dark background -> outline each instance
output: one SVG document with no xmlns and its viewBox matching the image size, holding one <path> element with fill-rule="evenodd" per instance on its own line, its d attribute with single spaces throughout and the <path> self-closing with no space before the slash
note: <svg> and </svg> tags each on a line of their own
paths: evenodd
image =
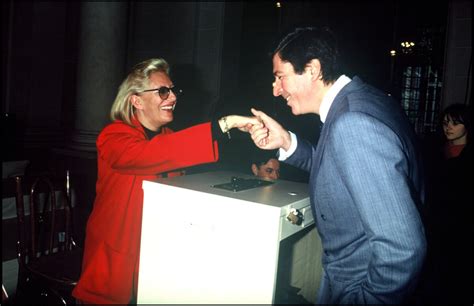
<svg viewBox="0 0 474 306">
<path fill-rule="evenodd" d="M 79 51 L 90 46 L 80 44 L 80 34 L 85 21 L 82 9 L 86 2 L 68 1 L 37 2 L 27 1 L 2 1 L 2 89 L 2 136 L 4 143 L 3 160 L 27 159 L 31 161 L 30 169 L 39 171 L 52 169 L 56 172 L 68 167 L 78 177 L 76 187 L 82 187 L 86 211 L 91 207 L 95 194 L 96 164 L 95 151 L 84 152 L 71 145 L 75 133 L 80 129 L 93 130 L 88 132 L 98 133 L 106 123 L 109 110 L 119 85 L 132 65 L 151 57 L 164 57 L 171 65 L 171 75 L 175 85 L 183 88 L 185 93 L 179 101 L 171 127 L 177 130 L 225 114 L 233 113 L 249 115 L 251 106 L 263 110 L 274 117 L 290 130 L 313 142 L 317 142 L 320 126 L 319 118 L 315 115 L 293 116 L 283 100 L 272 96 L 273 79 L 270 54 L 281 35 L 295 26 L 312 25 L 326 25 L 333 29 L 340 44 L 345 73 L 351 77 L 357 74 L 364 80 L 398 97 L 401 60 L 393 61 L 389 54 L 390 49 L 400 50 L 400 40 L 421 41 L 423 29 L 435 31 L 433 52 L 424 58 L 434 59 L 438 66 L 443 66 L 445 34 L 449 1 L 281 1 L 282 8 L 276 8 L 276 1 L 224 2 L 117 2 L 126 7 L 125 24 L 120 32 L 126 43 L 116 51 L 124 56 L 123 64 L 111 71 L 105 71 L 103 77 L 112 79 L 100 99 L 93 95 L 87 98 L 99 119 L 89 118 L 95 126 L 78 126 L 78 120 L 83 115 L 78 110 L 84 101 L 79 101 L 79 70 L 84 66 Z M 230 169 L 250 174 L 250 159 L 255 149 L 248 135 L 233 130 L 231 142 L 222 149 L 220 163 L 189 168 L 189 173 L 219 169 Z M 215 41 L 198 40 L 203 29 L 212 28 L 216 24 L 220 25 L 213 30 L 223 32 L 221 45 L 214 48 Z M 307 174 L 283 164 L 282 178 L 306 182 Z M 220 70 L 214 72 L 214 52 L 221 53 Z M 198 43 L 208 50 L 199 52 Z M 216 7 L 223 14 L 212 14 Z M 222 18 L 222 23 L 216 22 L 215 18 Z M 90 78 L 98 76 L 91 72 Z"/>
<path fill-rule="evenodd" d="M 122 64 L 111 71 L 105 71 L 103 77 L 112 79 L 100 95 L 87 96 L 96 118 L 85 118 L 78 110 L 84 101 L 80 101 L 79 70 L 85 65 L 80 56 L 80 50 L 87 49 L 80 41 L 81 29 L 88 20 L 84 18 L 83 7 L 86 2 L 73 1 L 65 2 L 2 1 L 2 51 L 2 106 L 2 136 L 7 149 L 3 155 L 3 160 L 29 159 L 33 169 L 56 169 L 76 167 L 79 173 L 86 172 L 92 187 L 95 181 L 96 165 L 93 140 L 88 144 L 92 152 L 83 152 L 74 145 L 74 135 L 79 130 L 97 134 L 108 121 L 108 113 L 118 87 L 129 69 L 138 62 L 151 57 L 164 57 L 171 65 L 171 75 L 174 83 L 185 91 L 175 110 L 175 119 L 170 126 L 176 130 L 226 114 L 232 113 L 249 115 L 251 106 L 263 110 L 274 117 L 288 129 L 313 142 L 317 142 L 320 126 L 318 115 L 293 116 L 283 100 L 272 96 L 273 77 L 270 54 L 280 37 L 295 26 L 327 25 L 335 32 L 340 46 L 345 74 L 351 77 L 357 74 L 364 80 L 398 97 L 401 60 L 394 61 L 389 54 L 390 49 L 400 50 L 400 40 L 420 41 L 426 28 L 434 32 L 434 51 L 424 58 L 435 59 L 437 66 L 443 66 L 445 34 L 449 0 L 433 1 L 281 1 L 281 8 L 276 8 L 276 1 L 216 2 L 109 2 L 111 6 L 118 3 L 126 8 L 125 24 L 120 33 L 125 41 L 123 47 L 116 50 L 124 59 Z M 219 163 L 194 167 L 189 173 L 219 169 L 231 169 L 250 174 L 250 158 L 256 149 L 246 134 L 232 131 L 232 141 L 223 148 Z M 214 47 L 215 41 L 198 40 L 203 30 L 221 24 L 213 30 L 222 32 L 221 46 Z M 283 164 L 282 178 L 306 182 L 307 174 Z M 78 118 L 93 123 L 85 126 L 78 126 Z M 211 61 L 220 52 L 222 62 Z M 222 10 L 222 14 L 212 14 L 215 8 Z M 202 47 L 208 51 L 199 51 L 198 42 Z M 97 78 L 96 71 L 91 71 L 90 75 Z M 216 22 L 215 18 L 222 18 L 222 23 Z M 220 68 L 212 70 L 217 63 Z"/>
<path fill-rule="evenodd" d="M 276 8 L 276 1 L 181 2 L 143 1 L 103 2 L 107 5 L 123 7 L 124 17 L 118 22 L 105 23 L 105 27 L 118 28 L 113 35 L 123 40 L 123 44 L 102 58 L 96 53 L 91 56 L 98 64 L 81 76 L 80 72 L 86 65 L 80 50 L 93 50 L 110 41 L 109 36 L 89 44 L 81 39 L 81 30 L 90 25 L 97 34 L 104 30 L 103 24 L 83 12 L 87 3 L 93 5 L 101 2 L 63 1 L 10 1 L 1 2 L 2 83 L 2 161 L 26 159 L 30 161 L 28 173 L 43 172 L 65 173 L 64 169 L 70 169 L 72 189 L 76 192 L 75 226 L 79 244 L 83 241 L 86 222 L 94 201 L 97 172 L 94 137 L 108 121 L 107 117 L 119 85 L 133 64 L 152 57 L 164 57 L 171 65 L 171 76 L 176 86 L 185 90 L 175 110 L 175 120 L 170 126 L 176 130 L 226 114 L 250 115 L 250 107 L 261 109 L 274 117 L 288 129 L 315 143 L 318 139 L 320 121 L 317 115 L 292 116 L 284 100 L 272 96 L 272 67 L 270 54 L 281 35 L 295 26 L 327 25 L 335 32 L 340 46 L 345 74 L 352 78 L 355 74 L 398 99 L 401 94 L 401 80 L 404 67 L 429 65 L 438 71 L 443 83 L 442 91 L 450 93 L 438 107 L 460 101 L 470 104 L 471 6 L 469 1 L 454 0 L 422 1 L 383 0 L 361 1 L 326 0 L 316 1 L 281 1 L 281 8 Z M 232 130 L 232 140 L 222 148 L 219 163 L 189 168 L 188 173 L 225 169 L 250 174 L 250 164 L 255 148 L 247 134 Z M 306 182 L 308 177 L 306 173 L 282 164 L 282 179 Z M 79 86 L 96 79 L 104 82 L 105 86 L 87 96 Z M 401 53 L 400 41 L 416 41 L 416 52 L 409 56 Z M 11 231 L 3 231 L 3 245 L 14 253 L 15 240 Z M 91 136 L 88 141 L 77 144 L 81 131 Z M 116 66 L 107 66 L 111 58 L 118 59 Z M 469 11 L 458 10 L 468 2 Z M 397 51 L 397 57 L 389 56 L 392 49 Z M 458 9 L 449 13 L 454 2 Z M 468 70 L 467 86 L 463 73 Z M 445 46 L 452 42 L 451 50 Z M 101 12 L 99 19 L 107 15 Z M 448 16 L 454 20 L 450 25 Z M 81 111 L 85 105 L 86 114 Z"/>
</svg>

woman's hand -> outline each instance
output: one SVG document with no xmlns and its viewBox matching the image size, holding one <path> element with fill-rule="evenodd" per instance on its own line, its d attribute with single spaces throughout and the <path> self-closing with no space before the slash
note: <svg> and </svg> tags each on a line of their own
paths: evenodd
<svg viewBox="0 0 474 306">
<path fill-rule="evenodd" d="M 254 126 L 258 126 L 263 127 L 263 124 L 259 121 L 257 117 L 244 116 L 236 115 L 228 115 L 218 120 L 219 125 L 223 133 L 227 133 L 230 129 L 234 128 L 238 128 L 241 132 L 248 132 Z"/>
</svg>

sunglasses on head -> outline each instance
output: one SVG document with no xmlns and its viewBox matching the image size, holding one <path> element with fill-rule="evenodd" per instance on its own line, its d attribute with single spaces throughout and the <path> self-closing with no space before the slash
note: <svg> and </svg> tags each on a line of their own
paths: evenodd
<svg viewBox="0 0 474 306">
<path fill-rule="evenodd" d="M 152 91 L 156 91 L 160 97 L 161 99 L 165 100 L 169 97 L 171 90 L 175 95 L 177 97 L 182 94 L 183 91 L 180 89 L 175 88 L 177 87 L 169 87 L 163 86 L 161 87 L 152 89 L 144 90 L 138 93 L 148 92 Z"/>
</svg>

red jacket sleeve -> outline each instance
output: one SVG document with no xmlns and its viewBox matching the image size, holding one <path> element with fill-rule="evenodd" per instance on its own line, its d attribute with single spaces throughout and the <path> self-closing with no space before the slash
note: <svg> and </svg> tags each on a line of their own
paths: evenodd
<svg viewBox="0 0 474 306">
<path fill-rule="evenodd" d="M 114 122 L 105 128 L 99 135 L 97 140 L 98 158 L 109 165 L 114 170 L 124 174 L 151 175 L 190 166 L 217 161 L 218 157 L 217 143 L 212 138 L 211 127 L 210 123 L 199 124 L 194 126 L 174 133 L 169 129 L 164 128 L 162 132 L 150 140 L 146 139 L 143 129 L 138 127 L 135 128 L 121 122 Z"/>
</svg>

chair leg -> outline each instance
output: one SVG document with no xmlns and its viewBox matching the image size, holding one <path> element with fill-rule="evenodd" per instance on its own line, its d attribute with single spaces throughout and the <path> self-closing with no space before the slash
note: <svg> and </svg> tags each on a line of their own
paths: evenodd
<svg viewBox="0 0 474 306">
<path fill-rule="evenodd" d="M 2 285 L 2 305 L 5 305 L 8 301 L 9 297 L 5 288 L 3 284 Z"/>
</svg>

